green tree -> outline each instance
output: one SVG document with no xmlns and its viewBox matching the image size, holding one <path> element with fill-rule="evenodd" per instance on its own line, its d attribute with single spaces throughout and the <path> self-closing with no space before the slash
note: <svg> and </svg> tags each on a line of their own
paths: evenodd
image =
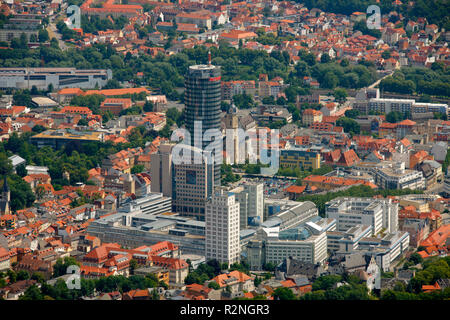
<svg viewBox="0 0 450 320">
<path fill-rule="evenodd" d="M 9 175 L 12 173 L 13 167 L 11 161 L 7 156 L 5 153 L 0 153 L 0 175 L 4 176 L 5 175 Z"/>
<path fill-rule="evenodd" d="M 256 276 L 255 277 L 254 282 L 254 286 L 257 287 L 262 283 L 262 279 L 260 277 Z"/>
<path fill-rule="evenodd" d="M 40 290 L 36 285 L 32 285 L 25 291 L 24 295 L 19 297 L 19 300 L 43 300 L 43 296 Z"/>
<path fill-rule="evenodd" d="M 238 108 L 241 109 L 247 109 L 252 108 L 256 105 L 255 104 L 251 95 L 244 93 L 242 94 L 237 94 L 233 96 L 233 101 Z"/>
<path fill-rule="evenodd" d="M 361 133 L 360 132 L 360 125 L 354 120 L 350 118 L 345 117 L 341 117 L 336 121 L 336 125 L 339 126 L 343 127 L 345 132 L 352 134 L 352 135 Z"/>
<path fill-rule="evenodd" d="M 342 277 L 338 275 L 325 275 L 327 276 L 322 276 L 316 279 L 313 283 L 312 287 L 313 291 L 322 290 L 327 290 L 331 289 L 334 285 L 342 280 Z"/>
<path fill-rule="evenodd" d="M 131 259 L 130 262 L 130 274 L 133 275 L 134 275 L 134 272 L 138 266 L 137 260 L 133 259 Z"/>
<path fill-rule="evenodd" d="M 153 102 L 149 101 L 146 101 L 143 107 L 143 111 L 146 112 L 153 112 L 154 108 L 154 106 Z"/>
<path fill-rule="evenodd" d="M 31 277 L 32 280 L 36 280 L 38 282 L 42 284 L 45 283 L 45 279 L 42 273 L 38 272 L 34 272 Z"/>
<path fill-rule="evenodd" d="M 345 116 L 349 118 L 355 119 L 356 118 L 360 115 L 359 111 L 355 109 L 349 109 L 351 110 L 346 110 L 345 112 Z"/>
<path fill-rule="evenodd" d="M 338 88 L 334 90 L 333 95 L 336 101 L 340 104 L 344 103 L 347 99 L 347 97 L 348 95 L 346 90 L 342 88 Z"/>
<path fill-rule="evenodd" d="M 321 82 L 322 87 L 330 89 L 333 89 L 338 85 L 339 81 L 336 75 L 332 72 L 327 72 L 324 77 L 323 80 L 322 84 Z"/>
<path fill-rule="evenodd" d="M 387 50 L 383 51 L 381 55 L 383 59 L 388 59 L 391 57 L 391 53 L 390 50 Z"/>
<path fill-rule="evenodd" d="M 20 270 L 19 272 L 18 270 L 17 277 L 17 281 L 24 280 L 26 280 L 30 278 L 30 274 L 25 270 Z"/>
<path fill-rule="evenodd" d="M 275 300 L 296 300 L 296 297 L 290 288 L 281 287 L 274 290 L 273 296 Z"/>
<path fill-rule="evenodd" d="M 220 289 L 220 285 L 215 281 L 211 281 L 208 285 L 208 288 L 211 288 L 215 290 L 219 290 Z"/>
<path fill-rule="evenodd" d="M 387 114 L 386 115 L 386 121 L 392 123 L 396 123 L 401 121 L 402 119 L 403 121 L 403 116 L 400 112 L 396 111 L 392 111 Z"/>
<path fill-rule="evenodd" d="M 413 253 L 409 258 L 409 262 L 410 261 L 415 265 L 416 265 L 423 262 L 423 260 L 422 256 L 417 253 Z"/>
<path fill-rule="evenodd" d="M 86 119 L 82 118 L 78 121 L 77 125 L 80 126 L 88 126 L 88 123 Z"/>
<path fill-rule="evenodd" d="M 53 272 L 53 277 L 58 277 L 67 274 L 67 268 L 71 265 L 75 265 L 79 266 L 80 265 L 76 260 L 75 258 L 71 257 L 65 257 L 64 259 L 58 258 L 53 268 L 54 274 Z"/>
<path fill-rule="evenodd" d="M 327 63 L 331 61 L 331 59 L 328 53 L 323 53 L 321 56 L 321 63 Z"/>
<path fill-rule="evenodd" d="M 39 31 L 38 36 L 39 42 L 45 42 L 49 40 L 49 35 L 47 30 L 46 29 L 42 29 L 40 30 Z"/>
<path fill-rule="evenodd" d="M 144 165 L 136 165 L 131 168 L 131 173 L 134 174 L 143 172 L 145 168 Z"/>
</svg>

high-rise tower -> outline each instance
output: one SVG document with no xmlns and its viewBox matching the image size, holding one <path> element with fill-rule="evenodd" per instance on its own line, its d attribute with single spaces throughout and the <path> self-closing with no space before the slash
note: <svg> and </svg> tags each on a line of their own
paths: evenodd
<svg viewBox="0 0 450 320">
<path fill-rule="evenodd" d="M 214 129 L 221 130 L 221 110 L 220 106 L 221 100 L 221 72 L 220 67 L 214 66 L 209 63 L 208 65 L 198 65 L 190 66 L 185 81 L 186 129 L 191 133 L 191 145 L 203 149 L 212 143 L 222 143 L 219 140 L 214 142 L 210 141 L 203 141 L 202 137 L 207 130 Z M 214 163 L 214 186 L 220 186 L 220 163 Z M 201 132 L 199 125 L 199 121 L 201 124 Z M 197 130 L 197 134 L 194 135 L 195 130 Z"/>
<path fill-rule="evenodd" d="M 206 205 L 206 210 L 205 250 L 205 254 L 206 260 L 216 259 L 221 263 L 225 263 L 232 264 L 240 261 L 240 225 L 239 220 L 240 208 L 240 204 L 236 202 L 234 193 L 229 192 L 221 188 L 217 188 Z"/>
</svg>

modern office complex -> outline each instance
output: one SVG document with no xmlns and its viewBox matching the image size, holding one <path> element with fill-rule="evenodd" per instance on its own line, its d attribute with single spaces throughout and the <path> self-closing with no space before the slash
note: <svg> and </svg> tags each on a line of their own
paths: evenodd
<svg viewBox="0 0 450 320">
<path fill-rule="evenodd" d="M 185 81 L 186 128 L 190 132 L 191 138 L 191 145 L 203 149 L 212 143 L 210 139 L 203 139 L 204 132 L 208 130 L 217 129 L 219 133 L 221 129 L 221 110 L 220 106 L 221 98 L 221 72 L 220 67 L 210 65 L 198 65 L 190 66 Z M 220 163 L 214 163 L 214 185 L 220 186 Z M 220 155 L 216 155 L 222 157 L 222 148 L 219 148 Z M 215 141 L 214 145 L 218 145 L 219 141 Z M 201 131 L 199 125 L 201 123 Z"/>
<path fill-rule="evenodd" d="M 365 237 L 370 237 L 372 234 L 372 229 L 373 229 L 371 225 L 356 225 L 343 232 L 341 231 L 331 230 L 327 232 L 327 247 L 329 251 L 334 252 L 347 253 L 357 249 L 359 244 L 360 240 Z"/>
<path fill-rule="evenodd" d="M 221 263 L 226 263 L 231 264 L 240 261 L 240 245 L 239 204 L 235 199 L 235 195 L 222 189 L 216 189 L 211 199 L 206 205 L 206 228 L 205 245 L 206 249 L 205 254 L 206 260 L 216 259 Z"/>
<path fill-rule="evenodd" d="M 316 264 L 324 262 L 327 257 L 327 231 L 336 229 L 336 221 L 333 219 L 324 219 L 318 216 L 316 216 L 297 226 L 280 232 L 280 227 L 260 229 L 255 237 L 248 242 L 246 246 L 246 254 L 247 260 L 252 270 L 260 270 L 265 263 L 279 264 L 287 257 L 292 256 L 302 261 Z"/>
<path fill-rule="evenodd" d="M 38 89 L 43 90 L 47 90 L 50 83 L 54 89 L 67 88 L 94 88 L 97 86 L 101 88 L 106 84 L 108 80 L 112 79 L 112 70 L 89 70 L 91 69 L 82 70 L 71 68 L 0 68 L 0 89 L 6 89 L 10 88 L 21 89 L 31 89 L 34 85 Z"/>
<path fill-rule="evenodd" d="M 336 219 L 337 223 L 337 231 L 345 232 L 358 225 L 365 225 L 372 226 L 372 231 L 374 235 L 385 232 L 388 233 L 396 232 L 398 229 L 398 204 L 393 203 L 391 199 L 356 198 L 355 198 L 340 197 L 326 203 L 326 217 Z"/>
<path fill-rule="evenodd" d="M 205 220 L 205 205 L 208 198 L 212 195 L 213 187 L 213 167 L 208 164 L 208 156 L 201 152 L 202 150 L 191 146 L 183 145 L 181 153 L 185 152 L 192 153 L 187 163 L 174 163 L 172 168 L 173 190 L 172 206 L 174 211 L 184 216 L 188 216 L 203 221 Z M 199 163 L 192 163 L 196 154 L 200 160 Z"/>
<path fill-rule="evenodd" d="M 362 238 L 359 242 L 358 248 L 356 251 L 375 257 L 377 263 L 383 271 L 392 271 L 395 264 L 393 262 L 403 254 L 409 248 L 410 237 L 408 232 L 404 231 L 398 231 L 388 234 L 381 239 L 372 237 Z"/>
<path fill-rule="evenodd" d="M 288 200 L 278 200 L 266 199 L 264 206 L 265 206 L 264 221 L 261 225 L 262 227 L 267 228 L 279 227 L 281 231 L 294 227 L 301 224 L 318 215 L 318 210 L 315 204 L 310 201 L 300 202 Z"/>
<path fill-rule="evenodd" d="M 374 169 L 375 182 L 380 188 L 385 189 L 409 189 L 413 190 L 425 188 L 425 179 L 421 171 L 411 170 L 405 169 L 405 163 L 403 162 L 392 164 L 392 167 L 379 167 Z"/>
<path fill-rule="evenodd" d="M 170 212 L 171 204 L 170 198 L 165 197 L 160 193 L 152 193 L 146 197 L 138 199 L 122 204 L 118 210 L 114 213 L 92 221 L 87 230 L 89 234 L 97 237 L 103 242 L 113 242 L 128 247 L 136 247 L 144 245 L 151 245 L 163 241 L 169 241 L 180 246 L 183 252 L 193 254 L 204 255 L 205 249 L 205 222 L 198 221 Z"/>
</svg>

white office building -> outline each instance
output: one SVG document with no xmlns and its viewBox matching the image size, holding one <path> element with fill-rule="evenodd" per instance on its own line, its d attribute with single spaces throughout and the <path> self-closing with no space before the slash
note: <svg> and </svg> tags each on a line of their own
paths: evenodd
<svg viewBox="0 0 450 320">
<path fill-rule="evenodd" d="M 326 203 L 326 217 L 337 219 L 337 231 L 344 232 L 348 231 L 349 229 L 358 225 L 363 225 L 372 226 L 372 232 L 375 235 L 381 232 L 386 233 L 396 232 L 398 229 L 398 204 L 393 203 L 391 199 L 356 198 L 355 198 L 340 197 Z"/>
<path fill-rule="evenodd" d="M 335 230 L 336 222 L 334 219 L 323 219 L 318 216 L 299 226 L 281 231 L 279 227 L 267 228 L 260 229 L 255 239 L 249 241 L 246 247 L 246 254 L 247 260 L 252 270 L 261 270 L 261 266 L 266 263 L 272 263 L 277 265 L 290 256 L 294 257 L 299 260 L 311 263 L 323 263 L 327 258 L 327 231 Z"/>
<path fill-rule="evenodd" d="M 425 179 L 421 171 L 405 169 L 405 163 L 401 162 L 393 163 L 391 167 L 378 168 L 374 168 L 375 182 L 380 188 L 385 189 L 402 189 L 421 190 L 425 188 Z"/>
<path fill-rule="evenodd" d="M 239 219 L 240 205 L 236 200 L 233 193 L 220 188 L 214 192 L 210 200 L 206 203 L 205 218 L 206 225 L 205 246 L 205 254 L 206 260 L 215 259 L 222 263 L 232 264 L 240 261 L 240 223 Z"/>
</svg>

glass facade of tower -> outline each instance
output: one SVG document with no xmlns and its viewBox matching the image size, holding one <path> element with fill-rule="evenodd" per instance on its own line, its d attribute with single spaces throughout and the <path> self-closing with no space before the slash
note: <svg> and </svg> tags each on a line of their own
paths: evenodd
<svg viewBox="0 0 450 320">
<path fill-rule="evenodd" d="M 206 130 L 214 129 L 221 130 L 221 110 L 220 106 L 221 100 L 221 72 L 220 67 L 209 65 L 196 65 L 189 68 L 185 83 L 186 129 L 191 133 L 191 145 L 204 149 L 207 145 L 212 145 L 213 141 L 202 141 L 202 137 Z M 220 164 L 215 163 L 214 166 L 214 185 L 220 185 Z M 201 133 L 199 127 L 196 121 L 201 121 Z M 198 134 L 194 134 L 196 129 Z"/>
</svg>

